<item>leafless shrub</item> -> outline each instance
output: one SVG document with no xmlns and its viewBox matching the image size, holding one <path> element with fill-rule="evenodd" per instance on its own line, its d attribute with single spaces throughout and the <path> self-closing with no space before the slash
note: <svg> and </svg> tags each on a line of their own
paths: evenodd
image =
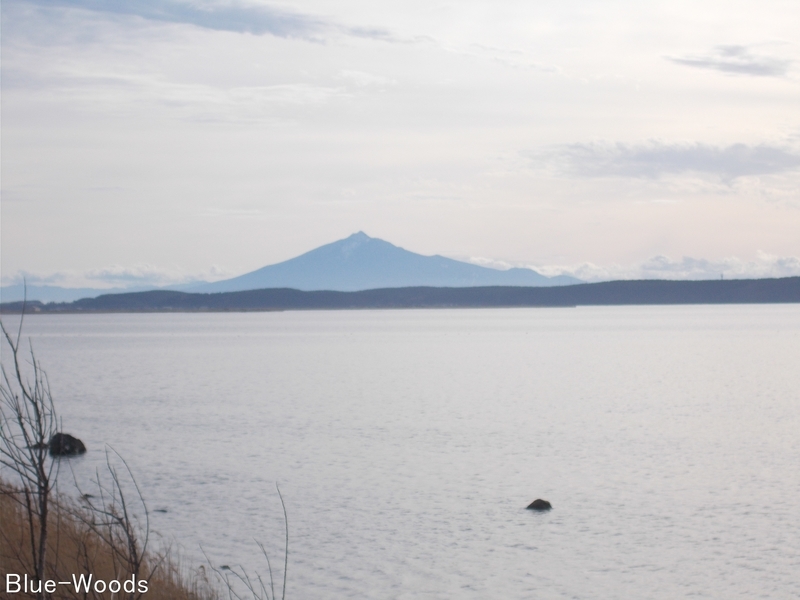
<svg viewBox="0 0 800 600">
<path fill-rule="evenodd" d="M 268 552 L 262 543 L 255 541 L 266 561 L 269 575 L 268 585 L 262 576 L 257 573 L 251 577 L 244 567 L 240 565 L 215 567 L 206 554 L 206 559 L 227 594 L 229 600 L 247 600 L 251 598 L 255 600 L 277 600 L 274 575 Z M 285 600 L 286 595 L 289 549 L 288 517 L 284 500 L 279 488 L 276 482 L 276 489 L 283 509 L 285 538 L 284 543 L 284 552 L 283 579 L 280 600 Z M 237 590 L 241 585 L 245 590 L 240 594 Z"/>
<path fill-rule="evenodd" d="M 149 512 L 140 489 L 127 463 L 115 450 L 106 448 L 106 478 L 101 477 L 101 471 L 96 471 L 94 494 L 85 493 L 76 480 L 76 486 L 85 505 L 79 509 L 73 509 L 70 514 L 77 521 L 103 545 L 106 560 L 110 561 L 113 572 L 140 580 L 151 580 L 163 565 L 167 555 L 163 555 L 157 560 L 146 560 L 150 535 Z M 135 492 L 133 496 L 143 515 L 143 523 L 138 523 L 133 508 L 129 503 L 123 488 L 123 478 L 117 468 L 112 462 L 112 455 L 122 463 L 124 477 L 130 484 Z M 137 590 L 126 595 L 127 600 L 139 600 L 145 593 Z M 84 552 L 84 568 L 87 573 L 93 572 L 90 557 Z"/>
<path fill-rule="evenodd" d="M 27 365 L 23 363 L 23 355 L 21 351 L 21 340 L 24 310 L 16 336 L 12 336 L 0 320 L 0 327 L 4 344 L 8 348 L 10 360 L 0 366 L 0 464 L 17 478 L 20 493 L 12 497 L 24 508 L 27 525 L 27 543 L 24 552 L 20 549 L 20 557 L 29 573 L 39 581 L 47 578 L 47 546 L 50 521 L 49 517 L 50 501 L 58 462 L 48 459 L 48 442 L 57 429 L 58 424 L 48 379 L 29 344 Z M 44 598 L 44 593 L 36 594 L 37 600 Z"/>
</svg>

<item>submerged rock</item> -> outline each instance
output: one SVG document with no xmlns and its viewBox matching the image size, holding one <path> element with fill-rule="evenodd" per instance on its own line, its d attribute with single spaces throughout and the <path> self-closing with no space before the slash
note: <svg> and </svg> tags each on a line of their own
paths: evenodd
<svg viewBox="0 0 800 600">
<path fill-rule="evenodd" d="M 553 507 L 550 502 L 542 499 L 535 499 L 531 504 L 527 506 L 527 509 L 539 511 L 544 511 L 549 510 Z"/>
<path fill-rule="evenodd" d="M 86 452 L 86 448 L 82 441 L 68 434 L 62 433 L 56 433 L 51 438 L 49 444 L 49 452 L 51 456 L 72 456 L 82 454 Z"/>
</svg>

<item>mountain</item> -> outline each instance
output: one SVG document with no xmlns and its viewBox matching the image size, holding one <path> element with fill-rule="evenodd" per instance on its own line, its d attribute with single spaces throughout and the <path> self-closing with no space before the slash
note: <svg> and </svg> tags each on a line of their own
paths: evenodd
<svg viewBox="0 0 800 600">
<path fill-rule="evenodd" d="M 509 286 L 540 287 L 577 284 L 580 280 L 566 276 L 546 277 L 530 269 L 515 268 L 504 271 L 483 267 L 439 256 L 425 256 L 405 250 L 385 241 L 358 232 L 344 239 L 320 247 L 295 258 L 230 279 L 213 283 L 195 282 L 159 288 L 155 286 L 139 286 L 127 288 L 66 288 L 44 285 L 27 285 L 27 298 L 32 301 L 51 302 L 69 302 L 82 298 L 92 298 L 106 294 L 116 294 L 158 289 L 192 292 L 223 292 L 270 288 L 291 288 L 307 291 L 319 290 L 354 291 L 369 289 L 422 286 L 442 287 Z M 25 292 L 22 283 L 0 288 L 0 302 L 5 303 L 21 301 Z"/>
<path fill-rule="evenodd" d="M 344 239 L 320 247 L 294 258 L 228 280 L 182 288 L 188 292 L 226 292 L 270 288 L 290 288 L 307 291 L 317 290 L 352 291 L 372 289 L 422 286 L 445 287 L 500 286 L 532 286 L 539 287 L 576 284 L 581 281 L 567 276 L 547 277 L 527 268 L 514 268 L 503 271 L 479 266 L 439 256 L 425 256 L 408 251 L 385 241 L 358 232 Z"/>
</svg>

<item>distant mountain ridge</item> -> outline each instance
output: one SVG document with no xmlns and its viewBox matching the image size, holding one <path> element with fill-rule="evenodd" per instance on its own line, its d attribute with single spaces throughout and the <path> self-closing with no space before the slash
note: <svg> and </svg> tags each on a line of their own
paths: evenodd
<svg viewBox="0 0 800 600">
<path fill-rule="evenodd" d="M 580 285 L 543 287 L 495 286 L 451 288 L 433 287 L 388 288 L 349 292 L 331 291 L 300 291 L 295 289 L 277 288 L 215 293 L 191 293 L 163 290 L 121 294 L 111 294 L 61 304 L 32 302 L 26 307 L 28 313 L 156 312 L 232 312 L 291 310 L 330 310 L 436 308 L 560 307 L 618 305 L 755 304 L 800 303 L 800 277 L 775 279 L 680 281 L 654 280 L 614 281 Z M 0 313 L 18 313 L 23 309 L 21 302 L 0 304 Z"/>
<path fill-rule="evenodd" d="M 575 284 L 581 281 L 568 276 L 546 277 L 531 269 L 515 268 L 503 271 L 463 262 L 437 255 L 427 256 L 414 253 L 377 238 L 373 238 L 361 231 L 346 238 L 320 247 L 294 258 L 227 280 L 180 288 L 185 291 L 203 293 L 240 291 L 270 288 L 290 288 L 305 291 L 325 290 L 340 291 L 356 291 L 372 289 L 425 286 L 440 287 L 510 286 L 540 287 Z"/>
<path fill-rule="evenodd" d="M 27 285 L 27 299 L 45 302 L 70 302 L 78 299 L 103 295 L 162 289 L 198 293 L 227 292 L 274 288 L 289 288 L 304 291 L 360 291 L 370 289 L 424 286 L 443 287 L 506 286 L 545 287 L 582 283 L 577 279 L 567 276 L 546 277 L 531 269 L 515 268 L 504 271 L 480 266 L 440 256 L 426 256 L 411 252 L 380 239 L 358 232 L 346 238 L 319 247 L 294 258 L 229 279 L 210 283 L 198 282 L 160 287 L 154 286 L 118 287 L 109 289 Z M 0 301 L 4 303 L 19 301 L 24 297 L 23 284 L 0 287 Z"/>
</svg>

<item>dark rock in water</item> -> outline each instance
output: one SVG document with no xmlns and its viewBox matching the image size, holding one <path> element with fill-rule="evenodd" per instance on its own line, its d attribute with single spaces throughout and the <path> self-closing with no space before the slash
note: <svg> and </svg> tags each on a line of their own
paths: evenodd
<svg viewBox="0 0 800 600">
<path fill-rule="evenodd" d="M 51 437 L 49 444 L 49 452 L 51 456 L 72 456 L 82 454 L 86 452 L 86 448 L 82 441 L 68 434 L 62 433 L 56 433 Z"/>
<path fill-rule="evenodd" d="M 531 504 L 527 506 L 527 509 L 533 510 L 542 511 L 550 510 L 552 507 L 551 503 L 545 500 L 539 499 L 535 499 Z"/>
</svg>

